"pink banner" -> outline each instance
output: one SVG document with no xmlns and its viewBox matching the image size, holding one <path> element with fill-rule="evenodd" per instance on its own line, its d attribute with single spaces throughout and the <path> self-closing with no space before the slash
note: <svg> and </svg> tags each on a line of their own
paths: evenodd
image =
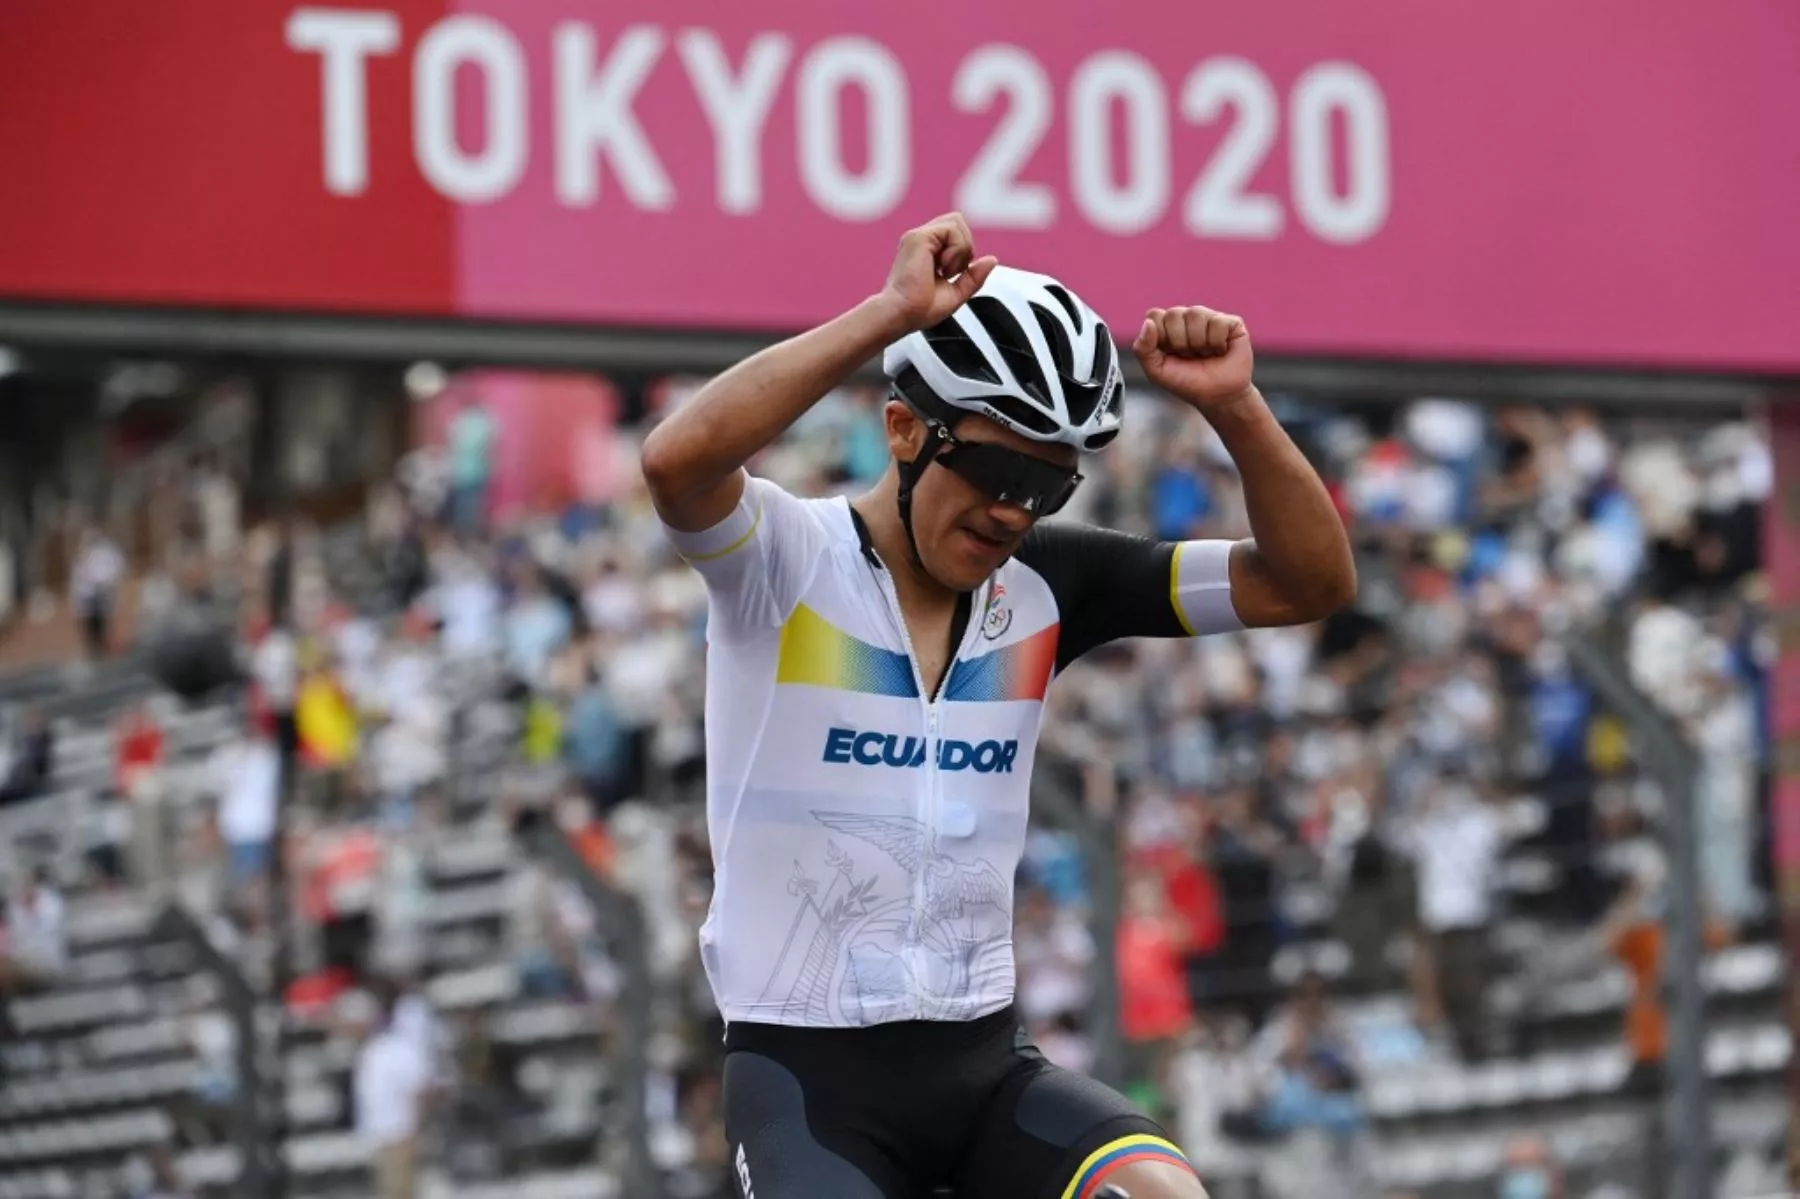
<svg viewBox="0 0 1800 1199">
<path fill-rule="evenodd" d="M 880 286 L 897 233 L 935 212 L 958 206 L 1002 260 L 1062 275 L 1117 325 L 1131 328 L 1147 306 L 1197 301 L 1244 312 L 1265 348 L 1328 354 L 1589 361 L 1751 368 L 1800 367 L 1799 157 L 1783 141 L 1800 123 L 1800 5 L 1784 0 L 1697 5 L 1658 0 L 1542 0 L 1480 5 L 1394 0 L 1344 6 L 1324 0 L 1115 11 L 1091 4 L 920 2 L 903 5 L 684 3 L 677 17 L 657 7 L 595 9 L 570 0 L 465 0 L 460 10 L 492 18 L 481 35 L 517 49 L 531 101 L 516 179 L 458 214 L 459 307 L 489 315 L 791 328 L 821 319 Z"/>
<path fill-rule="evenodd" d="M 368 6 L 185 0 L 179 5 L 59 0 L 8 6 L 0 73 L 29 104 L 0 105 L 0 227 L 30 234 L 0 239 L 0 298 L 783 330 L 819 321 L 879 287 L 900 231 L 955 206 L 1003 261 L 1060 275 L 1127 330 L 1147 306 L 1196 301 L 1243 312 L 1265 352 L 1800 372 L 1800 223 L 1793 216 L 1800 185 L 1800 5 L 1791 0 L 1360 0 L 1115 7 L 1070 0 L 940 0 L 848 5 L 834 1 L 381 0 Z"/>
</svg>

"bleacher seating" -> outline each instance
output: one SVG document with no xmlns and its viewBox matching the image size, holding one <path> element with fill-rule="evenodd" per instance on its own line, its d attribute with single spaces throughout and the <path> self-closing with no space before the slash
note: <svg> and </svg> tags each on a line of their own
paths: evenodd
<svg viewBox="0 0 1800 1199">
<path fill-rule="evenodd" d="M 82 855 L 95 810 L 112 779 L 110 721 L 125 705 L 153 692 L 141 673 L 110 672 L 59 705 L 54 792 L 0 813 L 0 843 L 11 855 L 10 865 L 51 861 L 69 899 L 70 967 L 52 991 L 11 1001 L 10 1015 L 19 1039 L 4 1050 L 5 1081 L 0 1090 L 0 1197 L 113 1195 L 126 1160 L 151 1146 L 176 1143 L 180 1123 L 169 1112 L 194 1084 L 196 1062 L 181 1017 L 208 999 L 210 987 L 183 946 L 145 940 L 160 901 L 151 895 L 97 889 L 84 872 Z M 602 1132 L 607 1069 L 592 1013 L 577 1004 L 522 1000 L 502 939 L 509 881 L 521 850 L 487 816 L 516 728 L 497 705 L 468 712 L 448 828 L 431 853 L 427 995 L 439 1012 L 452 1019 L 467 1008 L 488 1007 L 490 1036 L 522 1055 L 521 1077 L 548 1117 L 517 1138 L 520 1147 L 547 1162 L 587 1157 Z M 344 1038 L 302 1025 L 293 1034 L 287 1064 L 290 1169 L 300 1193 L 325 1194 L 360 1186 L 368 1154 L 348 1129 L 347 1084 L 355 1046 Z M 172 792 L 190 825 L 208 801 L 202 774 L 209 754 L 230 736 L 241 716 L 229 700 L 191 711 L 159 699 L 158 716 L 167 734 Z M 611 1183 L 591 1166 L 542 1169 L 503 1186 L 508 1198 L 606 1195 Z M 192 1149 L 179 1161 L 183 1175 L 196 1185 L 221 1191 L 238 1175 L 237 1150 L 224 1144 Z M 453 1192 L 459 1196 L 498 1195 L 500 1187 L 471 1184 Z"/>
<path fill-rule="evenodd" d="M 41 672 L 0 684 L 0 699 L 47 705 L 58 735 L 53 793 L 0 812 L 0 870 L 51 861 L 70 898 L 71 966 L 55 990 L 9 1004 L 19 1039 L 0 1053 L 0 1199 L 82 1199 L 115 1193 L 127 1159 L 151 1146 L 180 1144 L 182 1175 L 211 1194 L 225 1194 L 238 1171 L 238 1151 L 228 1143 L 195 1145 L 175 1111 L 195 1079 L 196 1057 L 184 1020 L 211 992 L 184 947 L 147 939 L 159 902 L 152 896 L 97 888 L 85 877 L 83 860 L 112 772 L 109 722 L 124 706 L 155 691 L 140 662 L 127 657 L 69 686 L 66 672 Z M 449 1021 L 478 1011 L 492 1039 L 514 1055 L 531 1110 L 507 1136 L 521 1173 L 501 1183 L 462 1181 L 447 1192 L 461 1198 L 572 1199 L 615 1194 L 615 1179 L 592 1149 L 615 1138 L 618 1121 L 606 1030 L 582 1004 L 525 998 L 504 939 L 510 888 L 522 851 L 493 817 L 519 731 L 515 712 L 493 699 L 481 673 L 462 672 L 446 680 L 460 710 L 446 826 L 429 854 L 425 993 Z M 1629 1069 L 1618 1031 L 1630 988 L 1622 969 L 1608 964 L 1563 983 L 1523 1015 L 1536 1043 L 1532 1051 L 1469 1067 L 1436 1060 L 1374 1065 L 1365 1080 L 1376 1174 L 1387 1186 L 1458 1199 L 1488 1192 L 1514 1135 L 1544 1131 L 1572 1178 L 1633 1183 L 1649 1158 L 1651 1103 L 1622 1090 Z M 1721 1194 L 1750 1195 L 1765 1187 L 1786 1124 L 1782 1072 L 1793 1050 L 1781 1015 L 1782 955 L 1764 926 L 1749 941 L 1712 958 L 1705 974 L 1714 1016 L 1706 1060 L 1714 1084 Z M 293 1032 L 285 1064 L 290 1138 L 286 1156 L 299 1194 L 359 1194 L 369 1154 L 349 1129 L 348 1082 L 356 1047 L 323 1026 L 300 1024 Z M 1541 799 L 1523 795 L 1510 804 L 1506 918 L 1495 939 L 1506 959 L 1520 963 L 1538 946 L 1567 935 L 1534 901 L 1554 887 L 1562 865 L 1526 840 L 1546 822 Z M 194 710 L 158 699 L 185 828 L 205 810 L 204 763 L 242 718 L 228 695 Z M 1346 978 L 1351 949 L 1332 935 L 1331 904 L 1304 883 L 1284 892 L 1281 910 L 1293 933 L 1272 964 L 1276 986 L 1310 971 Z M 1348 1020 L 1377 1023 L 1404 1015 L 1407 997 L 1391 992 L 1353 995 L 1340 1004 Z M 351 569 L 354 592 L 368 595 L 375 582 Z M 1492 997 L 1504 1007 L 1510 983 L 1503 975 Z"/>
</svg>

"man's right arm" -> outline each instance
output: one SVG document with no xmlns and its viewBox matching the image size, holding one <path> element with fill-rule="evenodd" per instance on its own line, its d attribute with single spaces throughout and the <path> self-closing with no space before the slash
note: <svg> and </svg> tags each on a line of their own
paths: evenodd
<svg viewBox="0 0 1800 1199">
<path fill-rule="evenodd" d="M 642 467 L 652 498 L 664 523 L 678 532 L 698 533 L 715 528 L 734 513 L 745 488 L 744 465 L 822 398 L 892 341 L 945 319 L 973 294 L 994 264 L 994 259 L 974 259 L 972 237 L 961 215 L 949 214 L 904 234 L 886 285 L 879 293 L 824 325 L 763 351 L 716 377 L 651 433 L 643 448 Z"/>
<path fill-rule="evenodd" d="M 723 522 L 737 506 L 745 486 L 744 464 L 773 441 L 810 408 L 889 343 L 907 331 L 892 300 L 876 295 L 823 325 L 757 353 L 716 377 L 652 431 L 643 446 L 642 467 L 652 499 L 665 525 L 682 532 L 703 532 Z"/>
</svg>

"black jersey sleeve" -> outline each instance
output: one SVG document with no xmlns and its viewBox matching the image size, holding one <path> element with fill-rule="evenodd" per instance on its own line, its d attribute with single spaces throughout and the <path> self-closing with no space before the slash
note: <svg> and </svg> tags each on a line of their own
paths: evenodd
<svg viewBox="0 0 1800 1199">
<path fill-rule="evenodd" d="M 1129 637 L 1183 638 L 1190 634 L 1175 606 L 1171 577 L 1177 545 L 1087 525 L 1043 522 L 1029 531 L 1016 556 L 1048 581 L 1061 616 L 1056 665 L 1058 672 L 1087 652 L 1114 640 Z"/>
</svg>

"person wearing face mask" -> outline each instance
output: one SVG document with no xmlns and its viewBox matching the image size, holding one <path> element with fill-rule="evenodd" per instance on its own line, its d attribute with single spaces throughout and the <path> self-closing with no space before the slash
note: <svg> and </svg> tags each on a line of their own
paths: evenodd
<svg viewBox="0 0 1800 1199">
<path fill-rule="evenodd" d="M 1561 1176 L 1544 1141 L 1536 1137 L 1523 1137 L 1514 1141 L 1508 1148 L 1506 1160 L 1499 1182 L 1497 1199 L 1561 1199 L 1563 1192 Z"/>
<path fill-rule="evenodd" d="M 724 1119 L 742 1189 L 763 1198 L 900 1199 L 943 1184 L 991 1199 L 1094 1192 L 1113 1182 L 1138 1199 L 1199 1199 L 1203 1188 L 1170 1137 L 1118 1093 L 1052 1065 L 1026 1043 L 1013 1005 L 1012 880 L 1024 849 L 1032 767 L 1050 680 L 1092 649 L 1125 637 L 1180 637 L 1316 621 L 1350 603 L 1357 583 L 1348 541 L 1329 493 L 1252 382 L 1251 338 L 1242 319 L 1201 306 L 1148 309 L 1132 343 L 1147 378 L 1210 424 L 1241 476 L 1253 539 L 1161 541 L 1043 519 L 1063 509 L 1082 481 L 1080 454 L 1104 449 L 1120 432 L 1123 377 L 1107 323 L 1060 281 L 978 257 L 966 220 L 951 213 L 904 235 L 885 286 L 846 313 L 720 374 L 657 426 L 643 444 L 643 476 L 672 543 L 705 580 L 709 599 L 706 714 L 708 823 L 718 873 L 700 950 L 727 1030 Z M 892 461 L 873 489 L 853 499 L 803 500 L 743 468 L 878 353 L 892 390 L 882 415 Z"/>
</svg>

